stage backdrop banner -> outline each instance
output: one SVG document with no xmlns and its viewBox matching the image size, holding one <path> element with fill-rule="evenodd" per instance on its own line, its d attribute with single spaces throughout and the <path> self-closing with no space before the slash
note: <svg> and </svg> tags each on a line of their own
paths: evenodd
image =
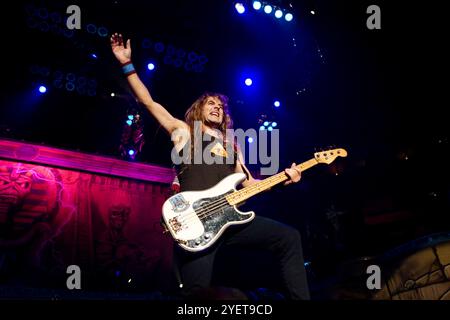
<svg viewBox="0 0 450 320">
<path fill-rule="evenodd" d="M 168 195 L 169 184 L 94 173 L 85 171 L 64 169 L 57 167 L 18 161 L 0 160 L 0 286 L 27 286 L 49 288 L 65 288 L 67 279 L 73 273 L 67 273 L 69 266 L 74 265 L 79 267 L 81 272 L 81 284 L 83 289 L 105 290 L 158 290 L 168 288 L 172 274 L 172 240 L 168 235 L 163 235 L 160 223 L 162 205 Z"/>
</svg>

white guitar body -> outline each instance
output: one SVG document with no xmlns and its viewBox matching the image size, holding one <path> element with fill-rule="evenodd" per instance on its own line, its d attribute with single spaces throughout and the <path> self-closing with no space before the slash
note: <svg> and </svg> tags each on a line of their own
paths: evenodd
<svg viewBox="0 0 450 320">
<path fill-rule="evenodd" d="M 245 173 L 234 173 L 221 180 L 218 184 L 209 189 L 198 191 L 188 191 L 179 193 L 166 200 L 162 209 L 162 215 L 165 226 L 181 247 L 189 251 L 194 252 L 201 251 L 213 245 L 225 230 L 231 225 L 247 223 L 253 219 L 255 215 L 254 211 L 242 212 L 237 209 L 235 205 L 230 205 L 225 198 L 226 195 L 236 192 L 236 186 L 246 179 Z"/>
</svg>

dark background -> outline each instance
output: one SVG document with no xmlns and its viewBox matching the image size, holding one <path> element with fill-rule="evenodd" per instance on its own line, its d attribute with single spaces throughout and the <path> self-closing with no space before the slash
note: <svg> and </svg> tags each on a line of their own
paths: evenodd
<svg viewBox="0 0 450 320">
<path fill-rule="evenodd" d="M 424 235 L 449 230 L 449 213 L 448 125 L 444 110 L 448 103 L 442 99 L 447 85 L 444 19 L 444 10 L 430 2 L 415 4 L 405 1 L 271 1 L 285 8 L 292 4 L 293 22 L 279 21 L 251 8 L 242 16 L 236 14 L 233 1 L 117 1 L 14 1 L 2 13 L 2 84 L 0 90 L 0 133 L 2 137 L 110 156 L 119 157 L 120 139 L 128 111 L 135 107 L 144 117 L 145 146 L 135 160 L 169 167 L 171 144 L 168 136 L 146 112 L 135 104 L 118 63 L 110 52 L 109 37 L 113 32 L 120 32 L 131 39 L 134 65 L 155 99 L 180 119 L 195 99 L 205 91 L 217 91 L 228 95 L 235 128 L 259 128 L 259 120 L 264 116 L 279 123 L 281 168 L 310 159 L 316 149 L 332 145 L 347 149 L 348 157 L 304 173 L 302 183 L 264 195 L 246 204 L 259 213 L 293 225 L 302 232 L 306 259 L 311 262 L 317 275 L 326 274 L 341 261 L 357 257 L 378 255 L 393 247 Z M 164 63 L 170 46 L 185 50 L 184 64 L 190 51 L 207 58 L 197 71 Z M 58 71 L 93 80 L 91 96 L 86 88 L 67 92 L 64 78 L 60 89 L 53 84 Z M 82 29 L 71 34 L 64 26 L 65 9 L 73 3 L 81 7 Z M 366 9 L 371 3 L 381 7 L 381 30 L 368 30 Z M 106 37 L 86 30 L 89 23 L 106 29 Z M 247 87 L 242 84 L 246 73 L 252 76 L 255 85 Z M 46 95 L 39 95 L 36 90 L 41 83 L 48 87 Z M 150 59 L 158 65 L 152 73 L 145 68 Z M 154 46 L 158 41 L 164 44 L 164 52 L 158 53 Z M 282 104 L 277 110 L 272 104 L 278 98 Z"/>
</svg>

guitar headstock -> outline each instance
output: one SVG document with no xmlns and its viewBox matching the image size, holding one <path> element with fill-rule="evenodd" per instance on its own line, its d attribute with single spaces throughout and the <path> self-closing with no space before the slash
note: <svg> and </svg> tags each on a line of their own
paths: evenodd
<svg viewBox="0 0 450 320">
<path fill-rule="evenodd" d="M 336 148 L 338 149 L 331 149 L 319 152 L 314 153 L 314 158 L 320 163 L 324 163 L 329 164 L 333 162 L 337 157 L 345 157 L 347 156 L 347 152 L 346 150 L 341 148 Z"/>
</svg>

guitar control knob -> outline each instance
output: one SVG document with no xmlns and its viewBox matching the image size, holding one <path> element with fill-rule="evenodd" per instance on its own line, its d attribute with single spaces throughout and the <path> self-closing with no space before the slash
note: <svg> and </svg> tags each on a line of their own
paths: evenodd
<svg viewBox="0 0 450 320">
<path fill-rule="evenodd" d="M 204 237 L 204 239 L 208 240 L 210 237 L 210 235 L 209 234 L 205 234 Z"/>
<path fill-rule="evenodd" d="M 199 239 L 195 241 L 195 245 L 197 245 L 197 246 L 201 244 L 201 241 Z"/>
</svg>

